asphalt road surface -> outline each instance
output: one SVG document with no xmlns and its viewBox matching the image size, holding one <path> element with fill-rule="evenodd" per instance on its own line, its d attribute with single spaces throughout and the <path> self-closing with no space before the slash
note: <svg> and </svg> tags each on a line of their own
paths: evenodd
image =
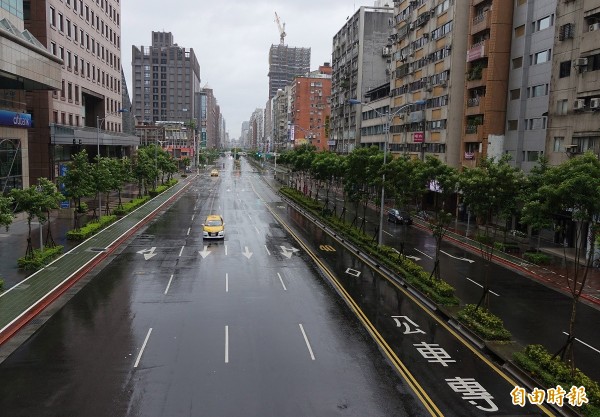
<svg viewBox="0 0 600 417">
<path fill-rule="evenodd" d="M 0 408 L 2 416 L 423 416 L 545 415 L 547 410 L 529 405 L 522 407 L 512 405 L 509 393 L 515 383 L 461 338 L 449 325 L 436 318 L 415 296 L 356 257 L 285 204 L 275 194 L 245 162 L 242 171 L 236 171 L 230 158 L 218 178 L 202 174 L 180 199 L 136 236 L 103 270 L 32 337 L 0 365 Z M 227 235 L 223 241 L 208 241 L 201 238 L 201 222 L 211 213 L 224 215 Z"/>
</svg>

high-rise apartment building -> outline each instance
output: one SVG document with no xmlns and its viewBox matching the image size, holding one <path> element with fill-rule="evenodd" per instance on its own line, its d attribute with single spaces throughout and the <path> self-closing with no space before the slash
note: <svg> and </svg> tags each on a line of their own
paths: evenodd
<svg viewBox="0 0 600 417">
<path fill-rule="evenodd" d="M 284 88 L 291 83 L 296 76 L 305 74 L 310 71 L 311 48 L 291 47 L 281 44 L 271 45 L 269 53 L 269 71 L 268 75 L 269 79 L 269 99 L 275 96 L 278 90 Z"/>
<path fill-rule="evenodd" d="M 394 29 L 390 41 L 393 57 L 389 110 L 383 107 L 378 111 L 395 114 L 390 131 L 390 150 L 423 158 L 427 155 L 433 155 L 452 167 L 460 166 L 462 127 L 464 111 L 463 98 L 464 93 L 469 2 L 465 1 L 404 0 L 396 3 Z M 369 129 L 383 137 L 381 126 L 383 120 Z M 363 114 L 369 115 L 363 105 Z M 387 105 L 381 101 L 381 106 Z"/>
<path fill-rule="evenodd" d="M 46 46 L 25 29 L 24 19 L 29 17 L 29 6 L 25 8 L 22 0 L 0 1 L 0 196 L 13 188 L 25 188 L 35 183 L 35 178 L 29 177 L 30 153 L 36 151 L 36 147 L 31 148 L 28 138 L 28 130 L 41 121 L 26 102 L 26 91 L 43 90 L 57 90 L 61 88 L 61 67 L 63 60 L 49 53 Z M 47 97 L 50 93 L 44 92 Z M 46 148 L 48 143 L 46 138 Z"/>
<path fill-rule="evenodd" d="M 296 77 L 293 82 L 291 88 L 291 123 L 294 127 L 294 137 L 291 138 L 294 146 L 301 144 L 300 140 L 314 146 L 319 150 L 329 150 L 328 137 L 326 127 L 329 122 L 331 109 L 330 103 L 331 89 L 331 75 L 332 69 L 329 63 L 325 63 L 316 70 L 305 75 Z"/>
<path fill-rule="evenodd" d="M 464 131 L 461 158 L 462 166 L 469 167 L 476 166 L 481 157 L 498 157 L 503 154 L 506 125 L 507 97 L 509 69 L 522 67 L 522 60 L 530 60 L 532 64 L 540 63 L 545 59 L 542 52 L 538 55 L 517 57 L 511 63 L 511 37 L 513 29 L 513 7 L 515 2 L 502 0 L 472 0 L 469 9 L 468 35 L 466 61 L 467 59 L 467 77 L 464 97 L 465 115 L 463 121 Z"/>
<path fill-rule="evenodd" d="M 178 46 L 174 41 L 172 33 L 168 32 L 156 32 L 152 31 L 152 47 L 140 47 L 132 46 L 133 96 L 133 111 L 137 118 L 145 123 L 161 121 L 180 121 L 187 122 L 194 118 L 195 93 L 200 92 L 200 67 L 193 49 L 188 49 Z"/>
<path fill-rule="evenodd" d="M 349 105 L 349 99 L 357 99 L 363 101 L 365 93 L 389 80 L 389 69 L 390 53 L 385 48 L 388 44 L 392 31 L 393 7 L 368 7 L 362 6 L 346 22 L 333 38 L 330 137 L 331 141 L 336 143 L 332 147 L 337 153 L 350 153 L 358 144 L 359 140 L 356 136 L 356 132 L 360 130 L 360 119 L 361 107 Z"/>
<path fill-rule="evenodd" d="M 555 21 L 556 33 L 552 55 L 546 59 L 552 59 L 552 81 L 550 87 L 549 110 L 549 122 L 546 149 L 546 153 L 551 164 L 559 164 L 569 157 L 591 150 L 597 155 L 600 155 L 600 0 L 588 0 L 584 1 L 557 1 Z"/>
<path fill-rule="evenodd" d="M 127 156 L 139 142 L 135 137 L 123 133 L 122 118 L 121 31 L 120 1 L 114 0 L 97 1 L 89 0 L 25 0 L 25 26 L 41 43 L 46 45 L 49 52 L 62 60 L 61 88 L 50 94 L 46 92 L 36 92 L 28 94 L 28 104 L 36 118 L 35 126 L 29 132 L 29 157 L 31 182 L 42 176 L 52 178 L 59 174 L 60 166 L 71 159 L 71 153 L 87 148 L 90 157 L 96 156 L 98 147 L 102 156 Z"/>
<path fill-rule="evenodd" d="M 527 172 L 537 164 L 539 157 L 544 154 L 546 143 L 548 104 L 552 65 L 551 59 L 555 34 L 554 20 L 557 0 L 530 0 L 526 2 L 517 2 L 514 7 L 512 45 L 510 58 L 511 62 L 507 95 L 506 134 L 503 152 L 511 155 L 511 164 Z"/>
<path fill-rule="evenodd" d="M 291 87 L 287 86 L 284 90 L 278 90 L 277 94 L 273 99 L 273 147 L 275 152 L 280 152 L 291 147 L 289 137 L 289 111 L 290 107 L 289 104 L 291 92 Z"/>
<path fill-rule="evenodd" d="M 222 127 L 220 123 L 221 116 L 220 109 L 213 91 L 209 86 L 204 86 L 196 96 L 196 118 L 198 122 L 198 128 L 201 148 L 215 148 L 220 147 Z"/>
</svg>

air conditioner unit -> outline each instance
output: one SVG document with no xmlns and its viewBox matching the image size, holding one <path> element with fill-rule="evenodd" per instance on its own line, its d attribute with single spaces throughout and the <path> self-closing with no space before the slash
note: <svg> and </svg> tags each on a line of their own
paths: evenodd
<svg viewBox="0 0 600 417">
<path fill-rule="evenodd" d="M 573 104 L 573 110 L 581 110 L 585 108 L 585 100 L 583 99 L 576 99 Z"/>
<path fill-rule="evenodd" d="M 426 85 L 425 91 L 426 90 L 427 92 L 431 92 L 433 89 L 431 85 Z"/>
<path fill-rule="evenodd" d="M 424 39 L 429 39 L 429 33 L 424 33 L 423 36 Z"/>
<path fill-rule="evenodd" d="M 590 109 L 600 109 L 600 98 L 592 98 L 590 101 Z"/>
<path fill-rule="evenodd" d="M 589 65 L 588 64 L 588 59 L 586 58 L 578 58 L 574 60 L 574 65 L 580 67 Z"/>
<path fill-rule="evenodd" d="M 411 22 L 408 26 L 409 31 L 415 30 L 414 29 L 414 24 L 412 23 Z"/>
<path fill-rule="evenodd" d="M 447 81 L 443 81 L 440 85 L 445 88 L 446 87 L 448 86 Z"/>
<path fill-rule="evenodd" d="M 600 23 L 596 23 L 589 25 L 589 31 L 593 31 L 600 30 Z"/>
</svg>

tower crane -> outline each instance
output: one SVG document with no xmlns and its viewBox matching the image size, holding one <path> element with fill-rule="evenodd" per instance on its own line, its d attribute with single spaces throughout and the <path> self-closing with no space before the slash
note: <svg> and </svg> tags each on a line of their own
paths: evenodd
<svg viewBox="0 0 600 417">
<path fill-rule="evenodd" d="M 284 39 L 286 35 L 285 28 L 285 23 L 282 24 L 278 15 L 276 11 L 275 13 L 275 22 L 277 23 L 280 34 L 280 44 L 283 45 L 284 45 Z"/>
</svg>

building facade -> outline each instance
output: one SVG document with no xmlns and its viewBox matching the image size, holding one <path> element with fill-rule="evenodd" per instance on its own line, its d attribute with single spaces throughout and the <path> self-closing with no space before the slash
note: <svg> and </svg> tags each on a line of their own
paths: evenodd
<svg viewBox="0 0 600 417">
<path fill-rule="evenodd" d="M 213 91 L 209 86 L 204 86 L 196 96 L 196 117 L 198 121 L 198 126 L 200 147 L 205 148 L 216 148 L 221 147 L 222 137 L 222 128 L 220 108 Z"/>
<path fill-rule="evenodd" d="M 331 75 L 332 69 L 329 63 L 325 63 L 317 70 L 295 78 L 291 86 L 291 107 L 290 112 L 291 118 L 290 122 L 294 127 L 294 135 L 291 139 L 294 146 L 306 143 L 314 146 L 320 151 L 329 150 L 327 127 L 330 119 L 331 109 L 330 103 L 331 99 Z"/>
<path fill-rule="evenodd" d="M 37 116 L 27 104 L 27 91 L 44 90 L 45 96 L 49 94 L 46 90 L 58 90 L 61 86 L 61 70 L 62 60 L 49 52 L 43 44 L 25 28 L 25 17 L 29 18 L 29 4 L 26 9 L 22 0 L 0 2 L 0 196 L 13 188 L 26 188 L 35 183 L 36 178 L 29 178 L 30 153 L 36 151 L 35 146 L 31 147 L 28 138 L 28 132 L 39 120 Z"/>
<path fill-rule="evenodd" d="M 200 67 L 193 49 L 188 49 L 178 46 L 174 41 L 172 33 L 168 32 L 156 32 L 152 31 L 152 45 L 148 47 L 140 47 L 132 46 L 133 106 L 133 111 L 137 118 L 143 122 L 174 121 L 180 121 L 189 122 L 195 116 L 195 94 L 200 91 Z"/>
<path fill-rule="evenodd" d="M 273 136 L 274 152 L 280 152 L 291 147 L 291 143 L 289 137 L 289 125 L 290 121 L 289 114 L 289 99 L 291 88 L 289 86 L 282 90 L 278 90 L 277 94 L 273 99 Z"/>
<path fill-rule="evenodd" d="M 513 28 L 513 1 L 509 2 L 501 0 L 485 0 L 481 1 L 471 1 L 469 8 L 467 63 L 467 79 L 464 97 L 465 115 L 463 119 L 464 132 L 461 159 L 462 167 L 475 167 L 481 158 L 490 157 L 497 158 L 503 154 L 506 128 L 507 97 L 509 70 L 522 67 L 522 61 L 530 58 L 529 56 L 517 58 L 511 62 L 511 39 Z M 536 56 L 532 64 L 541 63 L 543 59 L 540 53 L 539 60 Z"/>
<path fill-rule="evenodd" d="M 360 141 L 356 136 L 356 131 L 360 132 L 360 106 L 353 106 L 348 103 L 350 99 L 363 100 L 365 93 L 389 80 L 389 69 L 390 53 L 384 49 L 388 44 L 392 31 L 393 7 L 368 7 L 362 6 L 349 18 L 341 29 L 334 35 L 332 49 L 332 77 L 330 135 L 332 143 L 332 149 L 339 153 L 350 153 Z"/>
<path fill-rule="evenodd" d="M 268 74 L 269 80 L 269 99 L 276 95 L 278 90 L 284 88 L 291 83 L 296 76 L 304 74 L 310 71 L 311 48 L 291 47 L 281 44 L 271 45 L 269 53 L 269 70 Z"/>
<path fill-rule="evenodd" d="M 390 149 L 394 152 L 404 152 L 420 159 L 431 154 L 454 168 L 460 165 L 464 108 L 463 101 L 465 78 L 469 1 L 410 1 L 406 0 L 396 4 L 395 30 L 390 39 L 393 53 L 390 112 L 394 115 L 390 132 Z"/>
<path fill-rule="evenodd" d="M 35 127 L 29 131 L 30 176 L 33 182 L 40 177 L 56 178 L 60 174 L 62 166 L 71 159 L 71 154 L 85 148 L 92 159 L 98 152 L 103 156 L 129 156 L 138 142 L 135 137 L 123 133 L 122 114 L 121 33 L 120 3 L 115 0 L 100 2 L 89 0 L 37 0 L 24 2 L 29 15 L 25 17 L 25 27 L 48 48 L 49 52 L 62 60 L 61 88 L 50 94 L 43 92 L 28 93 L 28 104 L 37 117 Z"/>
<path fill-rule="evenodd" d="M 551 164 L 558 164 L 570 157 L 590 150 L 600 156 L 600 0 L 588 0 L 584 1 L 557 1 L 555 22 L 556 34 L 552 59 L 552 79 L 550 87 L 548 132 L 546 146 L 546 153 Z"/>
<path fill-rule="evenodd" d="M 507 128 L 503 152 L 509 154 L 513 165 L 528 173 L 537 163 L 539 158 L 545 153 L 549 96 L 552 66 L 551 54 L 554 46 L 556 1 L 542 0 L 531 0 L 515 4 L 513 18 L 513 32 L 510 62 L 522 65 L 511 65 L 509 75 L 506 123 Z"/>
</svg>

